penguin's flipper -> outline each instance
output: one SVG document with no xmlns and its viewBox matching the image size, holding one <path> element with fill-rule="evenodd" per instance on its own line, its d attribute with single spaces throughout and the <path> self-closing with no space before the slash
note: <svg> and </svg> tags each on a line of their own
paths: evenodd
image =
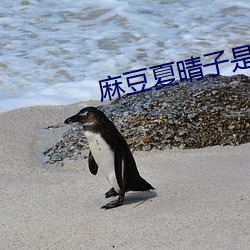
<svg viewBox="0 0 250 250">
<path fill-rule="evenodd" d="M 89 160 L 88 158 L 89 168 L 90 172 L 94 175 L 96 175 L 98 170 L 98 165 L 97 165 L 93 156 L 90 150 L 89 155 Z"/>
<path fill-rule="evenodd" d="M 117 196 L 119 194 L 114 190 L 116 189 L 112 188 L 107 192 L 106 191 L 105 196 L 106 198 L 113 197 Z"/>
<path fill-rule="evenodd" d="M 115 169 L 115 173 L 117 181 L 118 184 L 121 190 L 123 189 L 122 171 L 122 149 L 120 147 L 116 146 L 115 149 L 115 155 L 114 159 Z"/>
</svg>

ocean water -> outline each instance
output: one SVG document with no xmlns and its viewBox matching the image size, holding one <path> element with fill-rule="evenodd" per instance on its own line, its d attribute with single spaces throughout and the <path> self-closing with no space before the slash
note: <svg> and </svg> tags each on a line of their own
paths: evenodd
<svg viewBox="0 0 250 250">
<path fill-rule="evenodd" d="M 214 61 L 215 56 L 203 57 L 204 54 L 225 50 L 220 60 L 230 60 L 219 65 L 221 74 L 230 75 L 241 73 L 250 76 L 250 69 L 244 69 L 233 72 L 235 64 L 231 63 L 233 59 L 232 48 L 239 47 L 250 43 L 250 1 L 216 0 L 143 0 L 139 1 L 98 0 L 94 1 L 82 0 L 62 0 L 58 1 L 46 0 L 1 0 L 0 13 L 0 113 L 19 108 L 40 105 L 56 105 L 73 103 L 86 100 L 101 100 L 101 90 L 98 81 L 112 77 L 122 76 L 122 88 L 128 93 L 126 77 L 121 74 L 146 67 L 147 87 L 155 84 L 153 73 L 149 67 L 170 62 L 175 62 L 173 66 L 175 76 L 178 80 L 178 72 L 176 66 L 176 62 L 196 57 L 201 57 L 201 63 L 206 64 Z M 215 66 L 203 68 L 203 73 L 216 73 Z"/>
</svg>

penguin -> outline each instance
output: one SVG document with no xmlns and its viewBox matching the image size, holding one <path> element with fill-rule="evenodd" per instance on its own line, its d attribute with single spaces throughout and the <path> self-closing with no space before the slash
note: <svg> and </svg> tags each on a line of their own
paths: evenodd
<svg viewBox="0 0 250 250">
<path fill-rule="evenodd" d="M 88 163 L 90 172 L 94 175 L 96 175 L 99 168 L 103 173 L 112 187 L 109 191 L 105 193 L 105 198 L 118 196 L 118 199 L 111 202 L 101 207 L 101 208 L 108 209 L 114 208 L 122 205 L 125 197 L 125 193 L 129 191 L 147 191 L 155 189 L 148 182 L 141 177 L 137 168 L 136 163 L 127 143 L 125 139 L 113 124 L 102 111 L 94 107 L 86 107 L 81 110 L 75 115 L 66 119 L 64 123 L 68 124 L 76 122 L 80 123 L 82 126 L 90 148 Z"/>
</svg>

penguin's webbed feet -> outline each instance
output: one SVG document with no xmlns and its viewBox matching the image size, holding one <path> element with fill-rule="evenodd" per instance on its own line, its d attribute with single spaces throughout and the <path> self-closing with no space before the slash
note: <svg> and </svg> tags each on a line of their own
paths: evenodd
<svg viewBox="0 0 250 250">
<path fill-rule="evenodd" d="M 124 198 L 123 196 L 119 196 L 118 200 L 113 201 L 101 207 L 103 209 L 109 209 L 117 207 L 122 205 Z"/>
<path fill-rule="evenodd" d="M 113 187 L 109 190 L 109 191 L 105 193 L 105 196 L 106 198 L 113 197 L 117 196 L 118 194 Z"/>
</svg>

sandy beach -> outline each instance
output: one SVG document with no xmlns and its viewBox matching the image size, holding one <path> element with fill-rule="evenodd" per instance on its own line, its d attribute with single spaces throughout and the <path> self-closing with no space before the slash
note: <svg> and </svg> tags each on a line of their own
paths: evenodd
<svg viewBox="0 0 250 250">
<path fill-rule="evenodd" d="M 10 250 L 17 249 L 140 249 L 250 249 L 250 143 L 237 146 L 217 146 L 200 149 L 188 150 L 172 149 L 162 151 L 154 150 L 147 152 L 133 152 L 141 175 L 155 187 L 155 192 L 145 193 L 127 193 L 123 206 L 108 211 L 99 208 L 108 202 L 103 195 L 110 187 L 107 181 L 100 171 L 95 177 L 88 170 L 87 159 L 79 161 L 66 160 L 61 164 L 43 164 L 42 152 L 56 143 L 68 127 L 49 130 L 45 128 L 62 122 L 85 106 L 92 105 L 99 105 L 99 103 L 86 102 L 68 106 L 27 108 L 0 114 L 1 139 L 0 162 L 0 249 Z"/>
</svg>

